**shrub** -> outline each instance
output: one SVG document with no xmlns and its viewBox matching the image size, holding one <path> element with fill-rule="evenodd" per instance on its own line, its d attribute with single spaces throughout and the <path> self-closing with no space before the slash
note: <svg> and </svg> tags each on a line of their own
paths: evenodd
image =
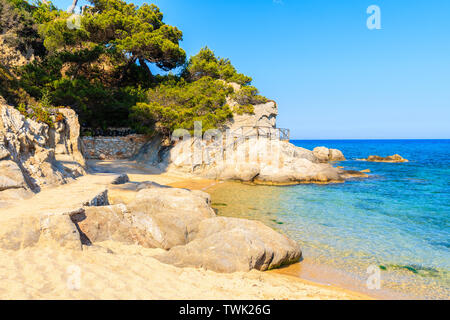
<svg viewBox="0 0 450 320">
<path fill-rule="evenodd" d="M 189 62 L 186 65 L 182 73 L 183 77 L 190 81 L 195 81 L 200 79 L 203 77 L 210 77 L 214 79 L 220 79 L 229 82 L 234 82 L 243 85 L 251 84 L 252 78 L 238 73 L 235 68 L 231 63 L 229 59 L 220 58 L 215 56 L 214 52 L 207 47 L 205 47 L 196 55 L 190 58 Z"/>
<path fill-rule="evenodd" d="M 241 105 L 254 105 L 258 104 L 265 103 L 269 100 L 268 99 L 260 95 L 258 91 L 255 87 L 251 86 L 242 86 L 240 90 L 234 93 L 232 97 L 235 101 Z"/>
<path fill-rule="evenodd" d="M 204 77 L 197 81 L 190 83 L 181 78 L 177 79 L 173 78 L 148 91 L 148 102 L 136 104 L 132 109 L 131 118 L 137 131 L 148 133 L 159 133 L 167 136 L 176 129 L 180 128 L 192 131 L 194 128 L 194 121 L 202 121 L 203 131 L 221 127 L 226 121 L 232 117 L 232 111 L 227 103 L 226 97 L 231 94 L 233 89 L 219 80 L 215 80 L 210 77 Z"/>
<path fill-rule="evenodd" d="M 57 108 L 47 107 L 40 105 L 34 105 L 36 106 L 31 105 L 27 106 L 25 103 L 20 103 L 17 108 L 19 112 L 27 118 L 34 120 L 34 121 L 47 124 L 50 128 L 54 128 L 56 123 L 64 120 L 64 116 L 59 112 Z"/>
</svg>

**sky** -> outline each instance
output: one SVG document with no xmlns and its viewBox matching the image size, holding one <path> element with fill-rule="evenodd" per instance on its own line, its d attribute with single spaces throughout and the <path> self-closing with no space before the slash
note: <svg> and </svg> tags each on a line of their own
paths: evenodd
<svg viewBox="0 0 450 320">
<path fill-rule="evenodd" d="M 159 0 L 149 1 L 133 0 L 137 6 L 147 1 L 156 4 L 164 14 L 164 22 L 178 27 L 185 34 L 181 45 L 190 57 L 207 45 L 219 56 L 229 58 L 238 71 L 252 77 L 253 83 L 263 95 L 277 102 L 279 109 L 277 127 L 290 128 L 292 139 L 450 139 L 450 1 L 446 0 L 205 0 Z M 377 5 L 380 10 L 381 29 L 369 29 L 367 7 Z M 63 9 L 70 7 L 72 0 L 54 0 L 57 6 Z"/>
</svg>

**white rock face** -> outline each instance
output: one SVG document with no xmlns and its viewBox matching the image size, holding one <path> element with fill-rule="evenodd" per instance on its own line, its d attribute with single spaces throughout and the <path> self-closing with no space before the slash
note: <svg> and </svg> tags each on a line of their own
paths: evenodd
<svg viewBox="0 0 450 320">
<path fill-rule="evenodd" d="M 22 195 L 24 191 L 33 192 L 39 192 L 42 187 L 62 184 L 84 174 L 84 159 L 80 151 L 79 129 L 78 118 L 75 112 L 69 109 L 59 109 L 65 120 L 56 123 L 54 129 L 45 124 L 36 122 L 30 119 L 26 119 L 18 110 L 2 102 L 0 106 L 0 191 L 15 189 Z M 5 199 L 0 192 L 0 202 Z M 10 191 L 7 198 L 11 198 Z"/>
<path fill-rule="evenodd" d="M 168 171 L 194 174 L 208 179 L 249 181 L 264 184 L 326 183 L 331 182 L 341 182 L 345 180 L 342 170 L 332 167 L 328 162 L 346 160 L 339 150 L 322 147 L 317 148 L 313 151 L 298 147 L 288 142 L 280 140 L 279 133 L 276 128 L 276 118 L 278 114 L 277 104 L 273 101 L 254 106 L 254 114 L 234 115 L 232 120 L 226 124 L 221 136 L 213 139 L 198 139 L 190 138 L 179 141 L 171 147 L 161 147 L 162 139 L 156 138 L 146 144 L 135 158 L 138 162 L 158 168 L 162 171 Z M 236 92 L 241 88 L 238 84 L 231 84 Z M 233 106 L 237 103 L 229 98 L 228 103 Z"/>
<path fill-rule="evenodd" d="M 193 239 L 198 231 L 198 225 L 202 220 L 215 217 L 214 211 L 210 206 L 210 196 L 204 192 L 152 186 L 148 189 L 144 189 L 138 192 L 135 201 L 126 206 L 122 205 L 86 208 L 84 212 L 72 217 L 73 221 L 77 224 L 82 236 L 85 236 L 86 244 L 110 240 L 131 244 L 138 244 L 145 247 L 154 248 L 169 249 L 175 246 L 184 245 Z"/>
<path fill-rule="evenodd" d="M 345 161 L 346 159 L 341 151 L 336 149 L 329 149 L 325 147 L 316 147 L 313 151 L 314 156 L 321 162 L 340 161 Z"/>
<path fill-rule="evenodd" d="M 234 272 L 244 272 L 254 269 L 263 271 L 276 268 L 282 265 L 297 262 L 303 253 L 297 243 L 283 235 L 276 232 L 270 228 L 259 222 L 241 219 L 222 217 L 203 220 L 200 224 L 196 239 L 184 246 L 175 247 L 166 253 L 155 257 L 160 261 L 180 267 L 199 267 L 217 272 L 229 273 Z"/>
<path fill-rule="evenodd" d="M 235 114 L 232 121 L 226 126 L 232 131 L 236 130 L 242 127 L 252 127 L 256 126 L 267 127 L 276 127 L 276 118 L 278 114 L 278 109 L 277 105 L 273 100 L 264 104 L 254 105 L 254 114 L 245 114 L 241 115 Z"/>
<path fill-rule="evenodd" d="M 253 137 L 249 139 L 239 139 L 230 143 L 225 139 L 220 143 L 213 143 L 206 141 L 195 143 L 193 139 L 179 141 L 174 147 L 161 150 L 155 142 L 148 144 L 154 148 L 147 148 L 140 158 L 145 164 L 159 167 L 162 171 L 189 173 L 210 179 L 223 180 L 234 180 L 267 184 L 323 183 L 336 182 L 343 182 L 345 179 L 341 170 L 325 162 L 331 161 L 329 148 L 327 148 L 324 156 L 284 141 Z M 155 157 L 150 155 L 160 155 Z M 152 160 L 147 162 L 148 158 Z"/>
<path fill-rule="evenodd" d="M 177 266 L 200 267 L 220 272 L 248 271 L 252 269 L 265 270 L 298 261 L 301 256 L 301 251 L 297 243 L 259 222 L 240 219 L 217 217 L 210 205 L 210 196 L 204 192 L 154 186 L 139 191 L 134 202 L 127 205 L 121 205 L 85 208 L 82 212 L 71 215 L 72 221 L 76 226 L 83 244 L 91 247 L 99 242 L 110 240 L 152 248 L 161 248 L 169 251 L 155 258 L 163 262 Z M 57 240 L 61 237 L 57 233 L 52 238 Z M 64 245 L 72 244 L 65 240 Z"/>
</svg>

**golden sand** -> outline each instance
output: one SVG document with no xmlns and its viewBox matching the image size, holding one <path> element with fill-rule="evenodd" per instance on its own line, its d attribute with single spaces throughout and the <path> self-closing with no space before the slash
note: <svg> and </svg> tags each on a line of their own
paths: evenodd
<svg viewBox="0 0 450 320">
<path fill-rule="evenodd" d="M 84 247 L 84 251 L 73 251 L 52 246 L 27 248 L 17 251 L 0 250 L 0 299 L 184 299 L 344 299 L 371 299 L 367 296 L 343 289 L 313 283 L 287 274 L 253 271 L 245 273 L 221 274 L 200 269 L 180 268 L 164 264 L 153 258 L 155 254 L 161 253 L 161 249 L 150 249 L 108 241 L 92 247 Z M 128 172 L 131 183 L 120 186 L 108 186 L 111 203 L 129 202 L 133 200 L 136 194 L 135 185 L 146 180 L 175 187 L 205 190 L 221 182 L 178 175 L 160 174 L 136 166 L 129 162 L 109 162 L 103 164 L 116 173 Z M 57 189 L 59 199 L 64 199 L 64 189 L 76 203 L 78 199 L 73 188 L 92 180 L 99 184 L 103 178 L 97 178 L 93 174 L 71 185 L 62 186 Z M 85 184 L 80 190 L 89 191 L 89 187 Z"/>
</svg>

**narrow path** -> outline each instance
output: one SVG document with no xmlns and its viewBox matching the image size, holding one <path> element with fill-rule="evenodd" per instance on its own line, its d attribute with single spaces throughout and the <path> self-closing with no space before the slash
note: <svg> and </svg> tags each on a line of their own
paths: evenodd
<svg viewBox="0 0 450 320">
<path fill-rule="evenodd" d="M 118 174 L 95 174 L 93 175 L 87 175 L 79 178 L 75 181 L 68 184 L 58 186 L 44 189 L 39 193 L 29 199 L 19 201 L 13 206 L 0 209 L 0 221 L 14 215 L 31 215 L 54 214 L 60 214 L 77 210 L 85 204 L 95 198 L 106 190 L 106 186 L 110 184 Z"/>
</svg>

